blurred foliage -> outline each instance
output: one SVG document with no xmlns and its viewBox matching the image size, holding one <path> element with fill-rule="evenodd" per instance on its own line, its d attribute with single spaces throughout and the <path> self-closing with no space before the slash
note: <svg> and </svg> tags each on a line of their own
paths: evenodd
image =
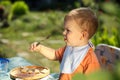
<svg viewBox="0 0 120 80">
<path fill-rule="evenodd" d="M 120 47 L 120 35 L 119 37 L 120 31 L 119 33 L 120 27 L 120 16 L 118 15 L 120 11 L 120 7 L 117 3 L 109 2 L 101 2 L 99 5 L 98 14 L 99 24 L 99 28 L 97 34 L 94 36 L 92 40 L 95 45 L 102 43 L 111 45 L 115 46 Z"/>
<path fill-rule="evenodd" d="M 82 0 L 83 4 L 86 6 L 92 6 L 90 7 L 95 6 L 95 4 L 94 0 Z"/>
<path fill-rule="evenodd" d="M 29 8 L 27 4 L 23 1 L 17 1 L 14 3 L 13 4 L 11 8 L 10 18 L 14 17 L 18 17 L 26 14 L 29 12 Z"/>
<path fill-rule="evenodd" d="M 118 15 L 118 13 L 120 9 L 119 10 L 119 5 L 115 3 L 111 2 L 102 2 L 100 5 L 100 7 L 105 13 L 113 15 Z"/>
<path fill-rule="evenodd" d="M 6 1 L 1 1 L 0 4 L 1 6 L 5 7 L 5 13 L 9 13 L 9 12 L 11 8 L 12 4 L 10 0 L 4 0 Z"/>
<path fill-rule="evenodd" d="M 72 78 L 72 80 L 86 80 L 86 76 L 83 74 L 81 73 L 77 73 L 79 74 L 75 74 Z"/>
</svg>

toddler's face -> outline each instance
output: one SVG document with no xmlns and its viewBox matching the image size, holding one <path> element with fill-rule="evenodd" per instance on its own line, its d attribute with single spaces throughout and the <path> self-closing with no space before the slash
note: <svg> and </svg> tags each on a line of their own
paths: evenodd
<svg viewBox="0 0 120 80">
<path fill-rule="evenodd" d="M 79 26 L 78 26 L 74 20 L 68 20 L 64 22 L 64 29 L 63 33 L 64 37 L 64 40 L 68 46 L 79 46 L 81 42 L 82 32 L 82 31 Z"/>
</svg>

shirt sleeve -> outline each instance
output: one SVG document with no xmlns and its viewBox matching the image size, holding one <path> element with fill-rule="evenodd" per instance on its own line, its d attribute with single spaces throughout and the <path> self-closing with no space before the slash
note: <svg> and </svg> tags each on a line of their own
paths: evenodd
<svg viewBox="0 0 120 80">
<path fill-rule="evenodd" d="M 55 53 L 57 60 L 59 60 L 61 63 L 62 59 L 66 46 L 61 48 L 60 48 L 55 51 Z"/>
</svg>

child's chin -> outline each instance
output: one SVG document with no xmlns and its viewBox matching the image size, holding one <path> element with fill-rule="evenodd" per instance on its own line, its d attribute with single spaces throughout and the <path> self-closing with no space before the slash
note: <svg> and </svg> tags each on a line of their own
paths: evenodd
<svg viewBox="0 0 120 80">
<path fill-rule="evenodd" d="M 66 43 L 67 46 L 72 46 L 70 44 Z"/>
<path fill-rule="evenodd" d="M 67 39 L 65 42 L 67 46 L 73 46 L 71 45 L 67 42 Z"/>
</svg>

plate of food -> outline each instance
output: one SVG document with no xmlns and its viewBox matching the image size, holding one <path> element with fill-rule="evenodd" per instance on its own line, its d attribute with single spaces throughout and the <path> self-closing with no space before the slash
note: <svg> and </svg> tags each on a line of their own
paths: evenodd
<svg viewBox="0 0 120 80">
<path fill-rule="evenodd" d="M 21 67 L 17 67 L 11 70 L 10 73 L 10 77 L 13 79 L 19 79 L 17 78 L 24 80 L 37 80 L 45 77 L 50 74 L 50 69 L 46 67 L 38 66 L 23 66 Z"/>
</svg>

